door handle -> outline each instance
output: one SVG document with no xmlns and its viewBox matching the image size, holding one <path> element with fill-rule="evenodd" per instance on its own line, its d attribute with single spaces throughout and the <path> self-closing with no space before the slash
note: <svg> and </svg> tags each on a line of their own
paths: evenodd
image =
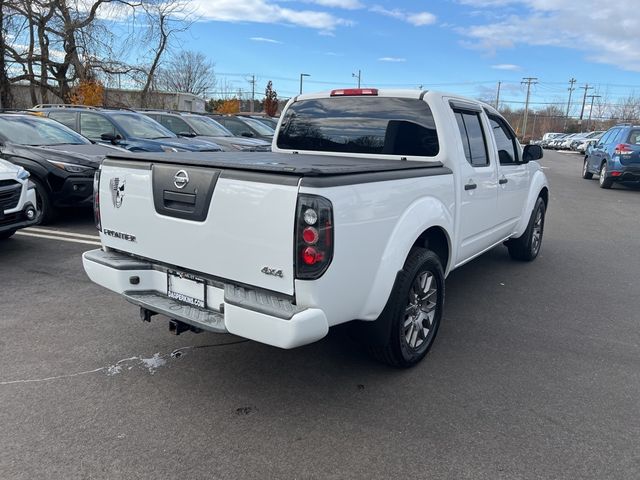
<svg viewBox="0 0 640 480">
<path fill-rule="evenodd" d="M 508 181 L 508 179 L 506 178 L 503 178 L 499 179 L 499 184 L 502 185 L 507 183 Z"/>
<path fill-rule="evenodd" d="M 465 191 L 473 190 L 477 188 L 477 184 L 476 184 L 471 181 L 465 185 L 464 187 Z"/>
</svg>

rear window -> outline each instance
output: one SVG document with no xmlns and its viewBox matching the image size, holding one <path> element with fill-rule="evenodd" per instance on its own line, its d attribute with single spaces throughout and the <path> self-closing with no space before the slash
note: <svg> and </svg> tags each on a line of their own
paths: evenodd
<svg viewBox="0 0 640 480">
<path fill-rule="evenodd" d="M 429 107 L 424 101 L 416 99 L 381 97 L 340 97 L 298 101 L 287 110 L 278 135 L 277 146 L 282 149 L 372 154 L 379 154 L 432 157 L 439 153 L 439 143 L 433 116 Z"/>
<path fill-rule="evenodd" d="M 640 145 L 640 130 L 635 129 L 637 130 L 631 130 L 629 133 L 628 140 L 627 138 L 627 143 L 636 145 Z"/>
</svg>

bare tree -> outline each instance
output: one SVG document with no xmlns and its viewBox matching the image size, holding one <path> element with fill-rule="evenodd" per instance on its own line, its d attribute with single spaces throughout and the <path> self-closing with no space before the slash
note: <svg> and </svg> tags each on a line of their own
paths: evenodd
<svg viewBox="0 0 640 480">
<path fill-rule="evenodd" d="M 11 31 L 6 31 L 1 46 L 6 60 L 10 61 L 15 67 L 9 76 L 11 82 L 27 81 L 30 85 L 32 101 L 36 100 L 35 87 L 39 88 L 42 100 L 46 101 L 48 91 L 63 99 L 68 99 L 74 85 L 94 78 L 97 67 L 108 65 L 110 60 L 104 49 L 109 37 L 108 32 L 98 14 L 107 8 L 116 9 L 129 9 L 140 7 L 141 3 L 125 0 L 3 0 L 3 16 L 9 14 L 18 19 L 13 22 Z"/>
<path fill-rule="evenodd" d="M 149 0 L 141 5 L 146 15 L 149 26 L 147 30 L 147 41 L 156 45 L 152 52 L 150 63 L 145 73 L 146 78 L 141 93 L 140 101 L 141 107 L 148 107 L 149 93 L 155 85 L 157 73 L 163 57 L 167 52 L 171 38 L 180 32 L 187 30 L 193 22 L 193 13 L 185 3 L 175 0 Z"/>
<path fill-rule="evenodd" d="M 167 64 L 167 66 L 159 71 L 159 82 L 160 87 L 168 91 L 189 93 L 200 96 L 205 94 L 214 90 L 216 85 L 216 80 L 214 72 L 214 63 L 207 59 L 205 55 L 199 52 L 189 51 L 180 51 L 173 55 Z"/>
</svg>

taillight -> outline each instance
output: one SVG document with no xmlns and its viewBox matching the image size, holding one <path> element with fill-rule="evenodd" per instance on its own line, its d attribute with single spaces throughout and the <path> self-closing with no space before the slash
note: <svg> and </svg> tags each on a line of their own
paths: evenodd
<svg viewBox="0 0 640 480">
<path fill-rule="evenodd" d="M 94 219 L 96 227 L 100 232 L 101 230 L 100 204 L 99 194 L 100 174 L 100 169 L 97 169 L 94 175 L 93 188 L 93 203 Z"/>
<path fill-rule="evenodd" d="M 330 95 L 333 96 L 378 96 L 378 89 L 370 88 L 360 89 L 362 88 L 350 88 L 348 89 L 340 89 L 332 90 Z"/>
<path fill-rule="evenodd" d="M 617 155 L 630 155 L 633 153 L 633 149 L 627 144 L 618 144 L 615 148 L 615 152 L 613 152 Z"/>
<path fill-rule="evenodd" d="M 331 202 L 323 197 L 312 195 L 301 194 L 298 198 L 296 222 L 295 262 L 296 279 L 316 279 L 323 275 L 331 263 L 333 252 L 333 215 Z"/>
</svg>

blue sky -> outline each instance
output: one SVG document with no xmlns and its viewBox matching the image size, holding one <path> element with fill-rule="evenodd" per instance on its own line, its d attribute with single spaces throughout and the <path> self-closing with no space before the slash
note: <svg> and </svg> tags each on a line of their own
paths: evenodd
<svg viewBox="0 0 640 480">
<path fill-rule="evenodd" d="M 181 47 L 201 51 L 214 61 L 220 89 L 226 84 L 234 89 L 250 90 L 247 75 L 256 74 L 258 92 L 262 93 L 269 79 L 282 98 L 297 94 L 300 72 L 311 74 L 304 81 L 304 91 L 315 91 L 356 85 L 352 73 L 362 70 L 362 86 L 439 89 L 475 97 L 493 98 L 498 80 L 503 82 L 501 97 L 515 108 L 524 100 L 524 90 L 520 83 L 522 77 L 537 77 L 540 83 L 533 88 L 532 102 L 566 103 L 569 78 L 577 78 L 576 88 L 587 83 L 613 104 L 622 96 L 640 91 L 640 15 L 626 16 L 621 13 L 635 11 L 639 0 L 616 0 L 609 9 L 602 0 L 446 0 L 439 1 L 378 0 L 192 0 L 188 3 L 198 12 L 199 19 L 182 38 Z M 583 90 L 577 89 L 574 93 L 578 109 Z"/>
</svg>

